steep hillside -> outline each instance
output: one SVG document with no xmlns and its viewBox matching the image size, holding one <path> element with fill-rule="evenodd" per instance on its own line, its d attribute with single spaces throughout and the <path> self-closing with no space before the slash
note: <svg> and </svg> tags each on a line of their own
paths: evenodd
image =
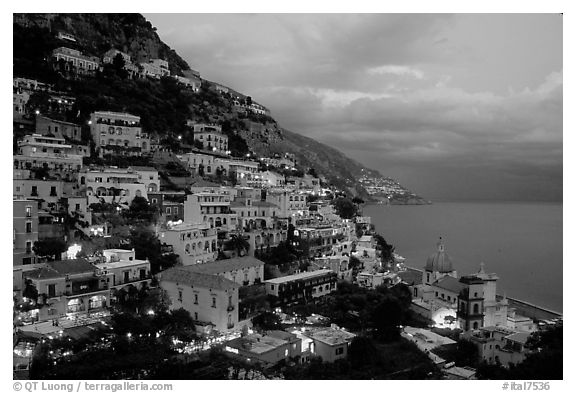
<svg viewBox="0 0 576 393">
<path fill-rule="evenodd" d="M 69 112 L 55 114 L 61 119 L 85 125 L 90 113 L 97 110 L 125 111 L 140 116 L 143 130 L 158 138 L 173 149 L 179 149 L 180 141 L 189 145 L 193 142 L 191 132 L 186 126 L 187 119 L 203 122 L 221 123 L 223 132 L 228 133 L 231 153 L 242 156 L 251 151 L 261 156 L 287 152 L 295 153 L 300 169 L 314 168 L 318 174 L 325 176 L 330 183 L 364 198 L 369 198 L 369 194 L 358 180 L 362 175 L 374 178 L 383 178 L 379 173 L 364 167 L 337 150 L 302 135 L 284 129 L 270 116 L 238 112 L 234 105 L 235 100 L 247 98 L 244 94 L 230 89 L 230 93 L 218 93 L 211 82 L 203 80 L 201 91 L 195 93 L 177 84 L 173 78 L 164 77 L 160 80 L 142 79 L 130 79 L 109 65 L 100 70 L 94 77 L 68 78 L 58 72 L 49 62 L 53 48 L 65 46 L 80 50 L 84 54 L 100 57 L 110 48 L 116 48 L 129 54 L 134 62 L 145 62 L 153 57 L 168 60 L 172 75 L 187 75 L 192 71 L 187 63 L 173 50 L 160 39 L 153 26 L 140 14 L 14 14 L 14 58 L 14 76 L 32 78 L 53 84 L 57 90 L 73 95 L 77 100 Z M 34 97 L 32 101 L 42 113 L 48 97 Z M 64 33 L 72 36 L 72 40 L 58 38 L 58 33 Z"/>
</svg>

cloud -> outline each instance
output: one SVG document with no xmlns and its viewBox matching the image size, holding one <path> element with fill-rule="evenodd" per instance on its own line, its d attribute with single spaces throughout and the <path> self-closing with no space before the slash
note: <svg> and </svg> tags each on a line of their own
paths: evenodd
<svg viewBox="0 0 576 393">
<path fill-rule="evenodd" d="M 270 108 L 281 125 L 336 147 L 361 162 L 408 183 L 424 193 L 458 189 L 454 182 L 467 183 L 460 192 L 467 195 L 485 193 L 490 182 L 512 195 L 515 186 L 521 198 L 529 189 L 535 195 L 561 195 L 563 78 L 562 71 L 562 22 L 555 15 L 323 14 L 208 15 L 155 15 L 151 21 L 167 25 L 171 30 L 159 29 L 160 35 L 206 78 L 234 87 Z"/>
<path fill-rule="evenodd" d="M 383 65 L 377 67 L 369 68 L 367 71 L 368 75 L 389 74 L 400 76 L 407 76 L 412 77 L 418 79 L 424 79 L 424 73 L 420 70 L 412 68 L 406 66 L 390 65 Z"/>
</svg>

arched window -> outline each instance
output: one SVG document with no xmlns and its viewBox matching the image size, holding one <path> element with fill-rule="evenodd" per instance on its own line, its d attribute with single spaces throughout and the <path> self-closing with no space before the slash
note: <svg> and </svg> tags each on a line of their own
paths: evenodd
<svg viewBox="0 0 576 393">
<path fill-rule="evenodd" d="M 185 249 L 186 254 L 190 254 L 190 244 L 186 244 Z"/>
<path fill-rule="evenodd" d="M 473 328 L 474 330 L 478 329 L 478 322 L 474 322 L 473 324 Z"/>
<path fill-rule="evenodd" d="M 474 304 L 473 309 L 473 314 L 478 314 L 479 312 L 479 306 L 478 304 Z"/>
</svg>

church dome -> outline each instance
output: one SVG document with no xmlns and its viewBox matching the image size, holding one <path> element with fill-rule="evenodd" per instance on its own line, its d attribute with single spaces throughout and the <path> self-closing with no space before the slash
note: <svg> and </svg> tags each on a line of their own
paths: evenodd
<svg viewBox="0 0 576 393">
<path fill-rule="evenodd" d="M 427 271 L 437 272 L 444 273 L 451 273 L 453 270 L 452 261 L 449 255 L 445 252 L 444 245 L 441 237 L 437 244 L 437 251 L 429 256 L 427 259 L 425 269 Z"/>
</svg>

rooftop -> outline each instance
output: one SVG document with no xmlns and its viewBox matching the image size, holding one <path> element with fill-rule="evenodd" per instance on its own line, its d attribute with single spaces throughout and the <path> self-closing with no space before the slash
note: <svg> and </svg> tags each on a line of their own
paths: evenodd
<svg viewBox="0 0 576 393">
<path fill-rule="evenodd" d="M 525 344 L 528 338 L 531 334 L 532 333 L 524 332 L 518 332 L 512 334 L 508 336 L 506 336 L 506 339 L 522 344 Z"/>
<path fill-rule="evenodd" d="M 202 288 L 207 288 L 219 290 L 226 290 L 239 288 L 241 286 L 234 282 L 223 277 L 219 276 L 194 272 L 188 270 L 182 267 L 175 267 L 167 270 L 161 273 L 161 281 L 176 282 L 174 283 L 188 285 L 192 287 L 196 286 Z"/>
<path fill-rule="evenodd" d="M 208 224 L 198 223 L 184 223 L 176 225 L 175 225 L 167 229 L 167 231 L 182 231 L 198 229 L 209 229 L 209 225 Z"/>
<path fill-rule="evenodd" d="M 212 275 L 251 267 L 264 266 L 264 262 L 256 258 L 249 256 L 239 257 L 229 259 L 225 259 L 206 263 L 186 266 L 181 268 L 193 272 L 208 274 L 212 274 Z"/>
<path fill-rule="evenodd" d="M 322 276 L 332 274 L 336 274 L 331 270 L 324 269 L 311 272 L 305 272 L 272 279 L 264 281 L 267 283 L 278 284 L 301 279 L 308 279 Z"/>
<path fill-rule="evenodd" d="M 349 342 L 357 335 L 340 329 L 329 327 L 331 328 L 322 328 L 306 330 L 302 334 L 310 338 L 324 343 L 331 346 L 338 345 Z"/>
<path fill-rule="evenodd" d="M 149 261 L 145 260 L 141 260 L 135 259 L 136 260 L 129 261 L 123 260 L 115 262 L 109 262 L 99 263 L 94 266 L 100 269 L 113 269 L 126 267 L 130 267 L 144 264 L 148 264 L 149 266 Z"/>
<path fill-rule="evenodd" d="M 97 269 L 85 259 L 71 259 L 59 261 L 49 262 L 44 266 L 37 269 L 22 273 L 26 278 L 35 279 L 43 279 L 65 277 L 66 275 L 88 273 L 94 272 Z"/>
<path fill-rule="evenodd" d="M 289 342 L 288 337 L 276 334 L 274 330 L 266 334 L 261 334 L 255 333 L 244 337 L 240 337 L 227 342 L 226 345 L 240 350 L 249 351 L 256 354 L 262 354 L 268 352 L 288 343 Z M 289 333 L 282 332 L 289 336 L 296 337 Z M 288 338 L 286 340 L 282 337 Z"/>
<path fill-rule="evenodd" d="M 458 279 L 451 276 L 444 276 L 432 285 L 449 291 L 458 294 L 464 287 L 465 289 L 465 285 L 458 280 Z"/>
<path fill-rule="evenodd" d="M 148 171 L 157 172 L 157 169 L 153 167 L 145 166 L 131 166 L 132 169 L 136 171 Z"/>
</svg>

